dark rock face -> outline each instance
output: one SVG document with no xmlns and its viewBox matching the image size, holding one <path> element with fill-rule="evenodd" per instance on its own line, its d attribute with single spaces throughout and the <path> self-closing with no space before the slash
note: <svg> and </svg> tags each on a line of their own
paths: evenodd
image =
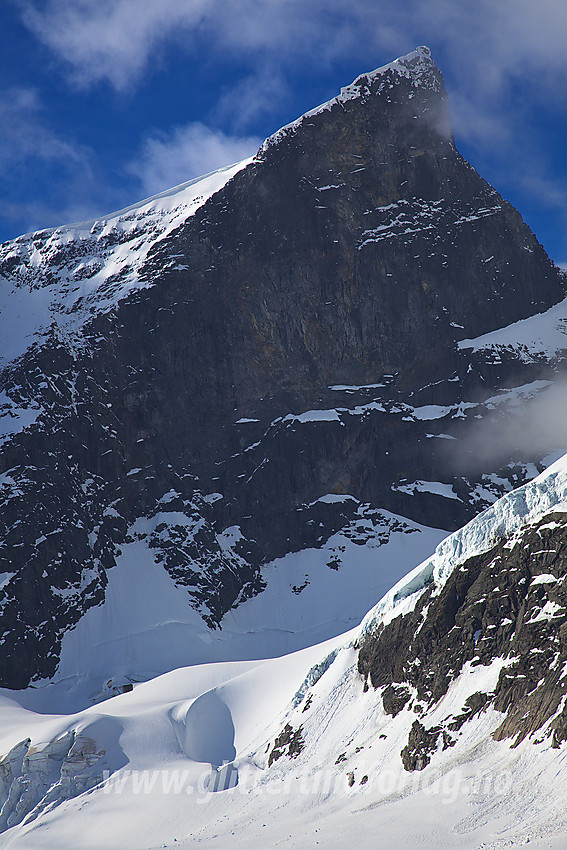
<svg viewBox="0 0 567 850">
<path fill-rule="evenodd" d="M 391 684 L 382 691 L 382 700 L 385 712 L 394 717 L 400 712 L 411 699 L 411 695 L 409 690 L 402 686 L 396 686 Z"/>
<path fill-rule="evenodd" d="M 439 738 L 442 736 L 443 742 L 443 749 L 447 749 L 447 747 L 454 745 L 454 742 L 445 730 L 438 726 L 432 728 L 427 730 L 418 720 L 415 720 L 411 727 L 408 739 L 408 744 L 401 752 L 401 756 L 403 764 L 406 770 L 410 771 L 423 769 L 430 763 L 432 754 L 437 750 Z"/>
<path fill-rule="evenodd" d="M 268 766 L 278 759 L 285 755 L 291 758 L 295 758 L 300 754 L 304 747 L 304 743 L 301 726 L 295 730 L 287 723 L 285 727 L 282 731 L 276 738 L 268 759 Z"/>
<path fill-rule="evenodd" d="M 392 691 L 414 693 L 412 704 L 423 714 L 446 694 L 451 683 L 469 662 L 474 666 L 489 666 L 497 659 L 505 659 L 496 687 L 491 693 L 477 692 L 467 699 L 460 715 L 447 718 L 443 724 L 428 729 L 416 721 L 409 731 L 408 744 L 401 754 L 407 770 L 421 769 L 428 764 L 441 736 L 445 748 L 454 740 L 454 735 L 467 720 L 490 706 L 503 714 L 502 721 L 493 735 L 498 740 L 512 738 L 515 746 L 527 736 L 552 738 L 555 747 L 566 739 L 565 711 L 557 713 L 567 689 L 564 672 L 567 655 L 567 595 L 565 584 L 567 573 L 567 514 L 550 513 L 511 542 L 505 540 L 488 551 L 457 565 L 439 595 L 432 597 L 431 588 L 425 589 L 412 613 L 397 618 L 366 639 L 359 653 L 359 672 L 376 688 L 383 688 L 384 709 L 391 714 Z"/>
<path fill-rule="evenodd" d="M 56 332 L 5 369 L 0 381 L 10 409 L 38 409 L 36 422 L 7 440 L 0 461 L 0 494 L 3 514 L 1 570 L 11 576 L 2 589 L 3 652 L 0 661 L 0 684 L 22 688 L 34 677 L 54 674 L 62 635 L 93 605 L 100 604 L 119 546 L 133 539 L 144 539 L 210 626 L 216 627 L 228 609 L 264 589 L 261 565 L 288 552 L 319 544 L 352 520 L 357 503 L 312 504 L 326 493 L 343 494 L 435 527 L 456 528 L 488 503 L 474 493 L 480 478 L 450 475 L 437 436 L 457 424 L 451 420 L 484 415 L 483 401 L 500 386 L 530 382 L 551 364 L 526 365 L 513 357 L 496 363 L 458 348 L 457 343 L 541 311 L 563 297 L 563 280 L 517 212 L 466 163 L 454 147 L 441 75 L 424 49 L 383 73 L 360 77 L 343 96 L 267 141 L 255 159 L 172 233 L 154 243 L 138 274 L 149 285 L 84 324 L 80 347 Z M 452 485 L 455 498 L 405 487 L 419 479 Z M 504 469 L 493 493 L 523 482 L 524 468 Z M 219 532 L 238 526 L 240 537 L 228 547 L 219 545 Z M 433 421 L 419 413 L 420 405 L 447 406 Z M 15 275 L 12 258 L 0 265 L 0 276 Z M 57 283 L 57 255 L 51 272 L 40 285 Z M 159 521 L 165 505 L 181 519 Z M 151 528 L 135 525 L 143 516 Z"/>
</svg>

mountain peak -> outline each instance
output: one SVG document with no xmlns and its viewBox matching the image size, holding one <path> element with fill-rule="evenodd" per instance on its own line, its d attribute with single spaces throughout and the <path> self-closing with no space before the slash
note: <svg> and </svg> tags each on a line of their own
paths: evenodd
<svg viewBox="0 0 567 850">
<path fill-rule="evenodd" d="M 0 251 L 3 310 L 2 354 L 10 363 L 1 376 L 0 506 L 6 519 L 1 529 L 0 604 L 4 633 L 0 683 L 24 687 L 33 678 L 87 672 L 107 681 L 115 675 L 139 675 L 187 662 L 189 644 L 195 661 L 208 661 L 209 632 L 237 617 L 239 634 L 272 632 L 274 655 L 360 620 L 369 601 L 423 555 L 423 541 L 453 529 L 530 473 L 540 456 L 514 455 L 470 478 L 447 469 L 441 446 L 450 438 L 467 454 L 466 425 L 548 384 L 534 381 L 533 363 L 510 349 L 518 330 L 506 331 L 505 353 L 486 348 L 486 336 L 553 306 L 564 296 L 563 282 L 518 214 L 460 157 L 447 130 L 448 114 L 441 75 L 423 48 L 365 76 L 260 156 L 94 223 L 21 238 Z M 116 624 L 116 652 L 97 648 L 90 667 L 81 649 L 66 652 L 62 641 L 98 605 L 106 607 L 94 630 L 110 648 L 108 621 Z M 369 553 L 363 577 L 350 542 L 384 550 L 392 539 L 384 573 Z M 155 653 L 150 661 L 142 639 L 138 656 L 131 655 L 129 636 L 150 634 Z M 128 601 L 126 621 L 122 601 L 139 585 L 143 590 L 135 618 Z M 272 582 L 272 565 L 288 557 L 281 585 Z M 537 347 L 537 374 L 552 362 Z M 173 622 L 178 656 L 171 652 Z M 90 616 L 80 631 L 91 635 Z"/>
<path fill-rule="evenodd" d="M 391 102 L 391 91 L 395 86 L 404 82 L 409 86 L 408 99 L 414 98 L 415 89 L 436 94 L 444 92 L 443 77 L 432 58 L 430 49 L 426 46 L 419 46 L 413 51 L 391 62 L 372 71 L 361 74 L 349 85 L 341 88 L 340 93 L 328 101 L 309 111 L 291 123 L 283 127 L 267 139 L 259 150 L 260 154 L 279 143 L 290 134 L 294 134 L 305 121 L 323 113 L 331 111 L 338 106 L 342 109 L 348 108 L 349 102 L 359 102 L 365 105 L 371 98 L 381 97 L 387 102 Z"/>
<path fill-rule="evenodd" d="M 360 83 L 373 81 L 385 75 L 391 71 L 397 74 L 401 77 L 410 78 L 416 86 L 428 88 L 438 88 L 440 73 L 432 57 L 430 48 L 426 46 L 419 46 L 414 50 L 370 72 L 360 75 L 351 85 L 341 89 L 341 97 L 345 93 L 349 93 L 353 87 L 360 89 Z"/>
</svg>

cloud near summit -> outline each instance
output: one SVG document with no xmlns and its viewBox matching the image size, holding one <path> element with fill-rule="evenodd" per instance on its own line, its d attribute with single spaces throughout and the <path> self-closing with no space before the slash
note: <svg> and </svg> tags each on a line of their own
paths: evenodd
<svg viewBox="0 0 567 850">
<path fill-rule="evenodd" d="M 149 196 L 158 193 L 178 184 L 182 176 L 187 179 L 206 174 L 219 168 L 239 161 L 255 153 L 262 140 L 255 137 L 233 137 L 197 122 L 176 128 L 170 133 L 154 133 L 146 138 L 140 153 L 128 166 L 128 171 L 138 178 L 145 194 Z"/>
<path fill-rule="evenodd" d="M 63 64 L 75 83 L 86 87 L 104 80 L 120 91 L 136 85 L 142 76 L 166 60 L 166 47 L 173 44 L 189 53 L 207 48 L 211 55 L 226 50 L 251 59 L 277 55 L 282 64 L 299 59 L 312 64 L 331 62 L 358 47 L 362 62 L 368 63 L 377 52 L 407 50 L 425 41 L 446 53 L 446 61 L 468 75 L 482 91 L 498 91 L 509 77 L 521 79 L 535 72 L 547 79 L 566 67 L 567 7 L 562 0 L 497 0 L 478 0 L 470 5 L 447 0 L 408 0 L 402 5 L 392 0 L 278 0 L 96 0 L 26 0 L 23 21 Z"/>
<path fill-rule="evenodd" d="M 251 129 L 259 114 L 268 114 L 278 96 L 285 97 L 289 78 L 299 74 L 315 74 L 358 56 L 360 73 L 415 48 L 416 44 L 429 44 L 444 74 L 452 99 L 454 128 L 480 149 L 513 140 L 525 111 L 542 102 L 557 104 L 567 98 L 563 81 L 567 68 L 567 4 L 562 0 L 477 0 L 469 4 L 444 0 L 338 0 L 188 0 L 23 0 L 23 22 L 60 62 L 59 67 L 73 85 L 85 89 L 104 83 L 121 92 L 136 90 L 146 76 L 168 65 L 171 54 L 189 56 L 201 67 L 227 60 L 237 62 L 241 72 L 236 79 L 228 79 L 221 92 L 210 92 L 210 111 L 241 132 Z M 238 101 L 238 116 L 231 114 L 230 101 Z M 270 79 L 273 83 L 270 90 L 258 91 Z"/>
</svg>

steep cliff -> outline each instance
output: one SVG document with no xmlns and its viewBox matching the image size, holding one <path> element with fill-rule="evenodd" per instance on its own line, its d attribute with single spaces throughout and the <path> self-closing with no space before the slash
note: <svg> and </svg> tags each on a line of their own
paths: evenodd
<svg viewBox="0 0 567 850">
<path fill-rule="evenodd" d="M 511 456 L 497 468 L 469 474 L 450 468 L 445 449 L 448 437 L 459 438 L 464 423 L 547 387 L 564 349 L 559 314 L 544 314 L 554 344 L 539 346 L 514 338 L 516 323 L 539 315 L 563 299 L 564 281 L 520 216 L 456 151 L 442 78 L 426 47 L 358 79 L 338 96 L 267 140 L 254 158 L 96 222 L 25 236 L 0 248 L 0 282 L 4 304 L 1 398 L 5 436 L 1 454 L 3 642 L 0 683 L 16 687 L 57 672 L 62 638 L 93 607 L 103 603 L 112 571 L 128 556 L 144 583 L 151 567 L 173 580 L 190 618 L 195 610 L 213 631 L 232 610 L 268 588 L 274 564 L 294 553 L 319 551 L 342 533 L 355 548 L 387 546 L 396 534 L 421 535 L 426 527 L 453 530 L 511 487 L 536 473 L 541 456 Z M 335 633 L 332 594 L 317 597 L 323 576 L 343 570 L 346 545 L 338 542 L 314 570 L 307 556 L 280 593 L 282 619 L 305 599 L 322 637 Z M 343 602 L 354 621 L 377 595 L 381 576 L 368 574 L 365 592 Z M 421 559 L 414 552 L 397 566 L 399 576 Z M 504 342 L 484 335 L 514 325 Z M 266 604 L 264 624 L 275 615 Z M 191 629 L 176 639 L 191 641 Z"/>
</svg>

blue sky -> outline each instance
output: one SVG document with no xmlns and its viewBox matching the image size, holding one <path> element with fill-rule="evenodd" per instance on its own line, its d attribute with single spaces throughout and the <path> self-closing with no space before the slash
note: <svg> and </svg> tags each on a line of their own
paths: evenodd
<svg viewBox="0 0 567 850">
<path fill-rule="evenodd" d="M 27 231 L 102 215 L 252 153 L 267 135 L 330 97 L 359 74 L 379 66 L 423 44 L 430 45 L 450 93 L 456 140 L 461 151 L 520 211 L 554 260 L 567 263 L 567 4 L 562 0 L 413 0 L 2 0 L 0 7 L 0 242 Z"/>
</svg>

